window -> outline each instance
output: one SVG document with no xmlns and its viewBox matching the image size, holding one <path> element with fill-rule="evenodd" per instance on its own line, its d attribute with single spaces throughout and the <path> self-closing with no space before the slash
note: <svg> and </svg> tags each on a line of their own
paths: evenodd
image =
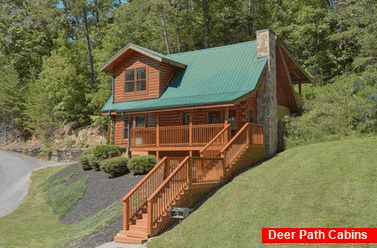
<svg viewBox="0 0 377 248">
<path fill-rule="evenodd" d="M 145 91 L 146 89 L 146 68 L 141 68 L 137 69 L 134 69 L 126 70 L 125 75 L 125 91 L 127 92 L 140 91 Z"/>
<path fill-rule="evenodd" d="M 147 114 L 147 121 L 146 126 L 149 127 L 156 127 L 157 122 L 157 118 L 155 114 Z"/>
<path fill-rule="evenodd" d="M 208 123 L 211 124 L 216 124 L 220 123 L 220 111 L 211 111 L 213 112 L 208 112 Z"/>
<path fill-rule="evenodd" d="M 145 116 L 137 116 L 136 119 L 136 127 L 145 127 Z"/>
<path fill-rule="evenodd" d="M 186 112 L 184 113 L 183 114 L 183 125 L 189 125 L 190 123 L 190 113 Z"/>
</svg>

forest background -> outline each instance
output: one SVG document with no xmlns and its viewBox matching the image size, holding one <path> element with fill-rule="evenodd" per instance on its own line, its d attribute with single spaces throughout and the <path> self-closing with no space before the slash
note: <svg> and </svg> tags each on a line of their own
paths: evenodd
<svg viewBox="0 0 377 248">
<path fill-rule="evenodd" d="M 275 32 L 279 41 L 296 57 L 299 64 L 312 77 L 313 82 L 303 87 L 303 95 L 306 100 L 302 114 L 295 116 L 287 116 L 281 124 L 283 141 L 281 149 L 307 143 L 339 138 L 351 135 L 376 134 L 377 130 L 377 2 L 373 0 L 341 0 L 335 1 L 299 0 L 97 0 L 0 0 L 0 135 L 8 142 L 36 137 L 46 150 L 66 125 L 76 128 L 102 124 L 107 121 L 100 116 L 101 108 L 111 94 L 111 77 L 99 71 L 102 64 L 119 50 L 130 42 L 166 54 L 196 50 L 254 40 L 257 30 L 269 29 Z"/>
</svg>

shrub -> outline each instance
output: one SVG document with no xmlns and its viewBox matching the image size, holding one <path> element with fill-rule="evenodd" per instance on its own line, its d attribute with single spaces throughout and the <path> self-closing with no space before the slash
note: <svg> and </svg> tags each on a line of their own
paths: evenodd
<svg viewBox="0 0 377 248">
<path fill-rule="evenodd" d="M 97 159 L 101 160 L 105 159 L 119 156 L 123 153 L 127 151 L 127 148 L 119 145 L 109 145 L 101 144 L 92 148 L 92 152 Z"/>
<path fill-rule="evenodd" d="M 127 151 L 127 148 L 124 147 L 119 145 L 97 145 L 97 146 L 90 148 L 80 155 L 80 163 L 83 169 L 86 170 L 94 169 L 99 170 L 100 168 L 100 161 L 104 160 L 105 159 L 119 156 L 123 153 Z"/>
<path fill-rule="evenodd" d="M 79 162 L 82 167 L 83 170 L 91 170 L 92 168 L 90 164 L 90 156 L 93 156 L 93 154 L 87 153 L 82 153 L 80 156 Z"/>
<path fill-rule="evenodd" d="M 100 169 L 107 174 L 110 178 L 124 175 L 130 172 L 130 171 L 128 167 L 127 168 L 128 158 L 122 157 L 114 157 L 112 158 L 111 158 L 103 160 L 99 163 L 100 165 Z"/>
<path fill-rule="evenodd" d="M 153 168 L 156 163 L 156 157 L 153 155 L 146 155 L 148 156 L 143 156 L 134 158 L 130 160 L 129 164 L 129 168 L 136 174 L 144 174 L 148 172 Z"/>
</svg>

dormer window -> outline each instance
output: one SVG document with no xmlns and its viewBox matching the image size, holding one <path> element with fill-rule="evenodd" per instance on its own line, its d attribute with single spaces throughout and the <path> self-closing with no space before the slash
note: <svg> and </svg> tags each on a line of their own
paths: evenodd
<svg viewBox="0 0 377 248">
<path fill-rule="evenodd" d="M 127 92 L 140 91 L 145 91 L 146 89 L 146 68 L 140 68 L 136 69 L 129 69 L 125 71 L 125 79 L 126 77 L 125 84 L 125 91 Z"/>
</svg>

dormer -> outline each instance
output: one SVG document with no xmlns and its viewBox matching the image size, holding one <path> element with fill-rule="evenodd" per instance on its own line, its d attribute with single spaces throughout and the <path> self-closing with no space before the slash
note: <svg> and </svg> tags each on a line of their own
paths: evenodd
<svg viewBox="0 0 377 248">
<path fill-rule="evenodd" d="M 113 87 L 113 102 L 120 102 L 147 99 L 159 98 L 165 89 L 171 78 L 177 73 L 187 66 L 183 64 L 172 60 L 161 54 L 133 44 L 129 44 L 109 60 L 101 69 L 101 71 L 112 75 L 114 80 Z"/>
</svg>

